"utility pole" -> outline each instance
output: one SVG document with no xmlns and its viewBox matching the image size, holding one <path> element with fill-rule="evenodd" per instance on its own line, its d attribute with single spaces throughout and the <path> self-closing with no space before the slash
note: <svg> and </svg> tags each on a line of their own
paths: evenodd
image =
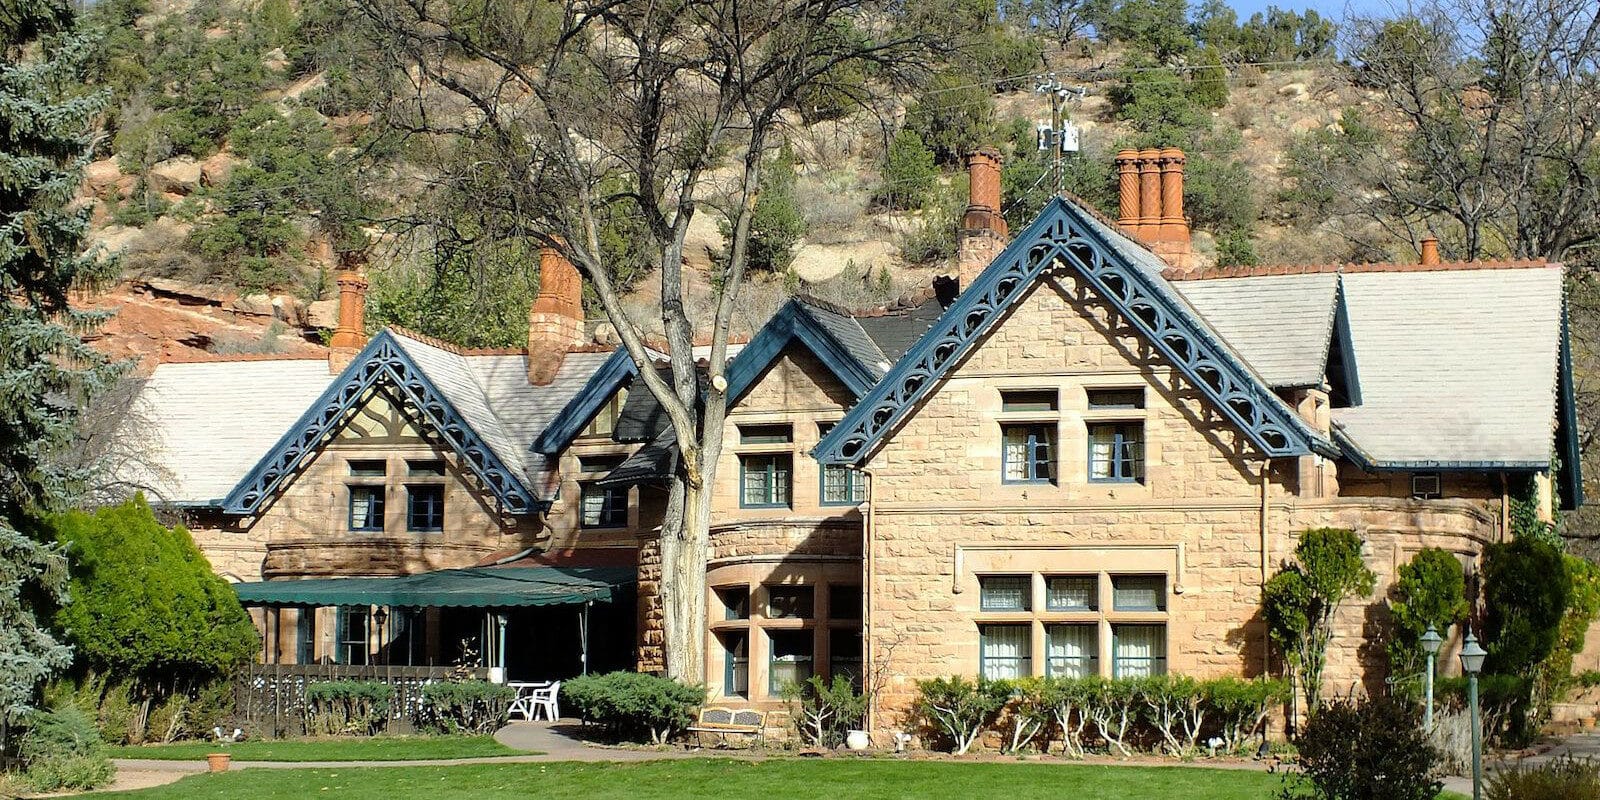
<svg viewBox="0 0 1600 800">
<path fill-rule="evenodd" d="M 1037 129 L 1037 145 L 1039 150 L 1051 152 L 1052 163 L 1052 181 L 1056 195 L 1063 194 L 1065 177 L 1063 158 L 1067 152 L 1079 152 L 1079 140 L 1078 129 L 1067 117 L 1065 106 L 1067 100 L 1074 98 L 1081 101 L 1087 90 L 1080 86 L 1069 86 L 1059 81 L 1055 73 L 1047 73 L 1036 85 L 1036 93 L 1049 95 L 1051 106 L 1051 116 L 1048 125 L 1040 124 Z"/>
</svg>

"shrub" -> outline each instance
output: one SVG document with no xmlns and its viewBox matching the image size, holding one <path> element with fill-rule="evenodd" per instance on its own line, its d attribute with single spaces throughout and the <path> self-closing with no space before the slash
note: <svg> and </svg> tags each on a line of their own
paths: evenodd
<svg viewBox="0 0 1600 800">
<path fill-rule="evenodd" d="M 423 702 L 417 713 L 416 726 L 419 730 L 444 734 L 491 734 L 508 723 L 510 706 L 516 695 L 514 687 L 478 680 L 433 683 L 424 686 L 422 692 Z"/>
<path fill-rule="evenodd" d="M 613 736 L 626 740 L 663 743 L 693 722 L 696 709 L 704 703 L 706 695 L 704 686 L 689 686 L 668 678 L 627 671 L 620 671 L 601 675 L 592 675 L 575 678 L 563 684 L 562 694 L 581 719 L 604 726 Z"/>
<path fill-rule="evenodd" d="M 888 208 L 902 210 L 922 208 L 936 183 L 939 174 L 932 151 L 928 149 L 918 134 L 908 129 L 902 129 L 889 144 L 883 175 L 883 184 L 874 200 Z"/>
<path fill-rule="evenodd" d="M 780 273 L 788 268 L 794 257 L 793 249 L 806 232 L 806 222 L 795 201 L 794 192 L 796 158 L 790 146 L 785 144 L 776 157 L 765 164 L 760 177 L 760 191 L 751 215 L 748 245 L 748 268 Z M 723 237 L 731 236 L 732 231 L 724 222 Z"/>
<path fill-rule="evenodd" d="M 994 125 L 994 101 L 989 88 L 971 76 L 947 71 L 935 76 L 927 88 L 931 95 L 913 103 L 907 108 L 904 127 L 915 134 L 932 152 L 938 164 L 960 167 L 967 153 L 992 137 Z"/>
<path fill-rule="evenodd" d="M 1503 739 L 1514 731 L 1514 723 L 1520 710 L 1524 707 L 1528 691 L 1529 679 L 1520 676 L 1497 674 L 1481 674 L 1479 678 L 1479 700 L 1485 736 L 1494 739 Z M 1448 709 L 1467 709 L 1468 681 L 1465 677 L 1437 678 L 1435 685 L 1436 702 Z"/>
<path fill-rule="evenodd" d="M 1003 708 L 1008 731 L 1003 749 L 1006 753 L 1017 754 L 1030 749 L 1032 742 L 1053 722 L 1053 694 L 1049 691 L 1052 680 L 1029 677 L 1013 680 L 995 682 L 994 691 L 1006 697 L 1006 704 Z"/>
<path fill-rule="evenodd" d="M 1093 677 L 1085 679 L 1082 697 L 1085 710 L 1101 738 L 1106 742 L 1108 749 L 1113 748 L 1122 755 L 1129 756 L 1133 752 L 1128 743 L 1129 731 L 1138 718 L 1138 710 L 1141 700 L 1137 687 L 1132 681 Z"/>
<path fill-rule="evenodd" d="M 819 676 L 813 675 L 803 684 L 788 683 L 783 690 L 784 698 L 798 705 L 798 713 L 793 717 L 802 738 L 810 745 L 816 747 L 833 748 L 842 743 L 848 731 L 861 728 L 867 708 L 867 695 L 858 691 L 846 676 L 835 675 L 830 685 Z"/>
<path fill-rule="evenodd" d="M 394 689 L 389 684 L 375 681 L 342 680 L 308 684 L 306 688 L 306 728 L 308 733 L 316 735 L 348 735 L 369 736 L 380 732 L 391 717 Z"/>
<path fill-rule="evenodd" d="M 945 261 L 956 253 L 956 235 L 962 212 L 962 204 L 952 191 L 940 191 L 933 202 L 924 208 L 920 221 L 900 236 L 899 244 L 901 255 L 908 263 L 925 265 Z"/>
<path fill-rule="evenodd" d="M 1376 578 L 1361 558 L 1361 541 L 1351 530 L 1326 528 L 1304 531 L 1296 548 L 1296 562 L 1277 573 L 1263 588 L 1263 608 L 1272 640 L 1283 649 L 1288 663 L 1301 681 L 1308 709 L 1319 709 L 1322 678 L 1328 644 L 1333 634 L 1332 620 L 1340 605 L 1352 596 L 1365 596 L 1373 590 Z"/>
<path fill-rule="evenodd" d="M 1442 635 L 1453 625 L 1465 617 L 1469 609 L 1465 596 L 1465 576 L 1460 562 L 1454 554 L 1439 548 L 1425 548 L 1417 553 L 1409 563 L 1400 566 L 1389 604 L 1394 623 L 1394 635 L 1388 646 L 1391 677 L 1418 675 L 1425 667 L 1425 658 L 1419 640 L 1430 625 Z"/>
<path fill-rule="evenodd" d="M 1520 762 L 1511 763 L 1494 771 L 1487 779 L 1483 792 L 1488 800 L 1600 800 L 1600 763 L 1592 759 L 1576 759 L 1570 756 L 1563 756 L 1538 765 L 1526 765 Z"/>
<path fill-rule="evenodd" d="M 55 710 L 35 712 L 26 719 L 27 729 L 19 743 L 18 754 L 25 766 L 24 781 L 30 788 L 42 792 L 69 790 L 80 791 L 93 789 L 110 781 L 114 775 L 114 767 L 106 756 L 97 731 L 91 719 L 79 709 L 69 706 Z"/>
<path fill-rule="evenodd" d="M 1266 679 L 1245 680 L 1238 678 L 1228 677 L 1207 681 L 1201 687 L 1210 710 L 1210 717 L 1219 728 L 1225 749 L 1231 752 L 1240 752 L 1254 736 L 1265 740 L 1264 724 L 1273 706 L 1291 699 L 1291 690 L 1286 681 Z"/>
<path fill-rule="evenodd" d="M 959 755 L 967 752 L 985 729 L 993 724 L 1006 703 L 1009 684 L 998 684 L 982 679 L 972 682 L 959 675 L 948 678 L 936 678 L 916 682 L 920 693 L 915 705 L 915 712 L 928 728 L 946 739 L 953 752 Z"/>
<path fill-rule="evenodd" d="M 1172 755 L 1180 756 L 1193 751 L 1207 712 L 1202 684 L 1192 678 L 1175 675 L 1159 675 L 1140 679 L 1134 687 L 1147 713 L 1147 718 L 1160 735 L 1164 745 Z"/>
<path fill-rule="evenodd" d="M 1309 719 L 1297 743 L 1299 754 L 1297 775 L 1283 793 L 1284 798 L 1307 797 L 1330 800 L 1435 800 L 1443 784 L 1435 778 L 1439 757 L 1421 729 L 1421 709 L 1417 704 L 1398 696 L 1375 697 L 1361 704 L 1340 700 L 1323 706 Z"/>
</svg>

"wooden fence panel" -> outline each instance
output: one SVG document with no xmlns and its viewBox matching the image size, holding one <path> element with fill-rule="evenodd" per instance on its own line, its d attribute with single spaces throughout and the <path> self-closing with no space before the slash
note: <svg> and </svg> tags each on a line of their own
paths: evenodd
<svg viewBox="0 0 1600 800">
<path fill-rule="evenodd" d="M 422 687 L 429 683 L 443 681 L 460 674 L 460 667 L 360 666 L 328 664 L 290 665 L 253 664 L 241 670 L 234 682 L 235 712 L 234 726 L 244 729 L 249 734 L 272 738 L 303 735 L 306 731 L 306 686 L 315 683 L 349 680 L 385 682 L 396 689 L 387 733 L 409 733 L 413 731 L 413 722 L 422 704 Z M 473 672 L 473 678 L 486 679 L 489 671 L 482 669 Z"/>
</svg>

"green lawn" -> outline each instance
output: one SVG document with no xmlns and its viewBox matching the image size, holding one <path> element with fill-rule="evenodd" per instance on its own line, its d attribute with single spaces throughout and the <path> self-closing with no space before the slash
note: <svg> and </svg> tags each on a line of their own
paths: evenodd
<svg viewBox="0 0 1600 800">
<path fill-rule="evenodd" d="M 372 761 L 427 760 L 527 754 L 501 745 L 490 736 L 394 736 L 359 739 L 316 739 L 265 741 L 249 741 L 223 745 L 205 742 L 194 742 L 113 748 L 111 754 L 114 758 L 137 758 L 171 760 L 204 760 L 208 753 L 227 752 L 237 761 Z"/>
<path fill-rule="evenodd" d="M 287 770 L 246 769 L 218 775 L 198 774 L 164 787 L 102 796 L 162 800 L 168 798 L 276 798 L 333 797 L 348 800 L 426 797 L 430 800 L 491 800 L 495 798 L 568 798 L 575 800 L 663 800 L 685 798 L 780 796 L 784 798 L 963 798 L 999 796 L 1012 800 L 1051 798 L 1225 800 L 1271 797 L 1280 786 L 1279 776 L 1252 771 L 1173 767 L 1133 767 L 1027 763 L 961 763 L 847 759 L 744 761 L 690 759 L 626 764 L 557 762 L 458 766 Z"/>
</svg>

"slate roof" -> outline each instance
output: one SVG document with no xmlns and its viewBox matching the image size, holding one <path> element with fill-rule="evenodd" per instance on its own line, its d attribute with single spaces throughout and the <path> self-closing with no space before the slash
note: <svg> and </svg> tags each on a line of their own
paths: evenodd
<svg viewBox="0 0 1600 800">
<path fill-rule="evenodd" d="M 1173 284 L 1188 301 L 1237 352 L 1274 388 L 1317 387 L 1323 382 L 1333 327 L 1338 274 L 1325 273 L 1287 276 L 1262 276 L 1177 282 Z"/>
<path fill-rule="evenodd" d="M 1362 400 L 1358 407 L 1333 409 L 1334 424 L 1364 460 L 1388 465 L 1474 464 L 1539 467 L 1549 464 L 1556 418 L 1558 355 L 1562 338 L 1563 270 L 1555 265 L 1546 268 L 1408 272 L 1360 272 L 1342 275 Z"/>
<path fill-rule="evenodd" d="M 888 310 L 884 313 L 859 316 L 855 320 L 863 331 L 891 362 L 897 360 L 911 348 L 942 314 L 947 304 L 930 295 L 912 305 Z"/>
<path fill-rule="evenodd" d="M 182 505 L 207 505 L 227 494 L 334 379 L 325 358 L 228 360 L 159 364 L 141 388 L 127 422 L 141 429 L 137 435 L 148 436 L 149 462 L 160 467 L 158 474 L 149 474 L 144 467 L 135 465 L 130 480 L 151 490 L 160 501 Z"/>
</svg>

